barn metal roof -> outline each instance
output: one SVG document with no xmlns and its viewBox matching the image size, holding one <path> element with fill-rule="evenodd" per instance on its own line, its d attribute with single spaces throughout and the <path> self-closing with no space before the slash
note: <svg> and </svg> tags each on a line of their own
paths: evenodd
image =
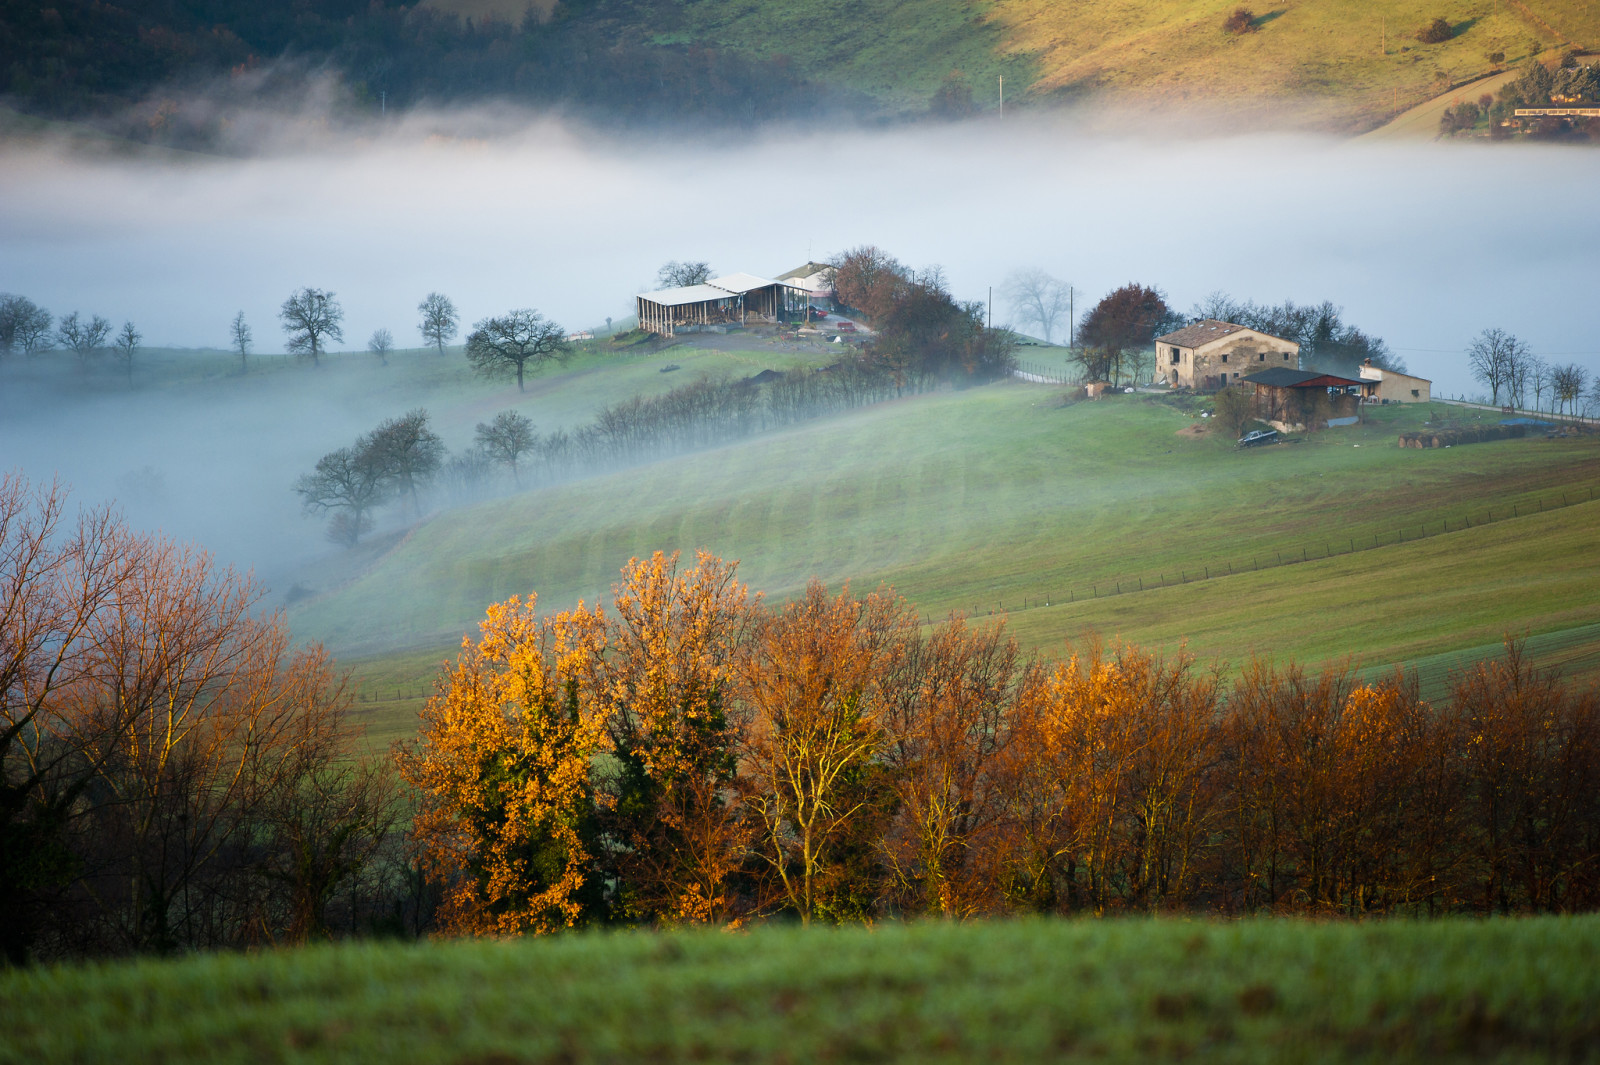
<svg viewBox="0 0 1600 1065">
<path fill-rule="evenodd" d="M 709 284 L 700 284 L 665 289 L 652 292 L 639 294 L 638 298 L 663 306 L 673 307 L 716 300 L 733 298 L 735 294 L 727 289 Z"/>
<path fill-rule="evenodd" d="M 1245 376 L 1241 380 L 1246 383 L 1283 388 L 1308 387 L 1341 387 L 1353 385 L 1362 385 L 1360 381 L 1316 371 L 1297 370 L 1284 367 L 1273 367 Z"/>
</svg>

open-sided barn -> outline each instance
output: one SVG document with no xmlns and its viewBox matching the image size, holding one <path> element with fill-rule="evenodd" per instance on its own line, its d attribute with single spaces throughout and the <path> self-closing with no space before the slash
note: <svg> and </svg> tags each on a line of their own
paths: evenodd
<svg viewBox="0 0 1600 1065">
<path fill-rule="evenodd" d="M 676 332 L 747 324 L 752 316 L 762 321 L 773 322 L 788 321 L 792 315 L 803 314 L 810 299 L 805 290 L 787 282 L 771 280 L 740 272 L 712 279 L 702 284 L 665 289 L 636 295 L 636 309 L 640 328 L 665 335 L 672 335 Z"/>
</svg>

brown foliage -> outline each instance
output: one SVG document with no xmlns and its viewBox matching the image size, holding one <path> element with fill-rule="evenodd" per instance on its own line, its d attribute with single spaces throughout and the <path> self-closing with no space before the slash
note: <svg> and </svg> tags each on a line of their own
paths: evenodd
<svg viewBox="0 0 1600 1065">
<path fill-rule="evenodd" d="M 835 297 L 845 306 L 856 309 L 875 320 L 888 312 L 909 282 L 906 268 L 895 258 L 876 246 L 866 245 L 845 251 L 830 262 Z"/>
<path fill-rule="evenodd" d="M 1130 283 L 1107 295 L 1085 315 L 1079 327 L 1078 338 L 1082 347 L 1075 353 L 1087 380 L 1117 382 L 1126 370 L 1126 355 L 1131 350 L 1142 350 L 1149 346 L 1168 313 L 1164 295 L 1157 289 L 1135 283 Z"/>
<path fill-rule="evenodd" d="M 1454 31 L 1449 22 L 1442 17 L 1435 17 L 1429 24 L 1418 31 L 1416 36 L 1420 42 L 1431 44 L 1442 43 L 1453 38 Z"/>
<path fill-rule="evenodd" d="M 1259 28 L 1255 25 L 1253 12 L 1245 8 L 1240 7 L 1233 10 L 1226 18 L 1223 25 L 1225 32 L 1236 35 L 1254 32 Z"/>
</svg>

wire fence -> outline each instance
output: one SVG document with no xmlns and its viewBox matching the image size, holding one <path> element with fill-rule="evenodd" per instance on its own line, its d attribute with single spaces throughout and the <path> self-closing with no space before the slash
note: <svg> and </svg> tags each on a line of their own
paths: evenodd
<svg viewBox="0 0 1600 1065">
<path fill-rule="evenodd" d="M 1594 486 L 1576 486 L 1543 496 L 1411 526 L 1402 526 L 1390 532 L 1322 538 L 1322 543 L 1309 542 L 1231 559 L 1204 561 L 1166 571 L 1112 577 L 1050 591 L 1025 595 L 1008 603 L 1002 600 L 988 608 L 974 604 L 970 615 L 978 617 L 1145 592 L 1336 557 L 1419 541 L 1522 517 L 1523 508 L 1531 515 L 1588 503 L 1597 498 Z"/>
<path fill-rule="evenodd" d="M 1066 385 L 1078 383 L 1068 370 L 1060 366 L 1052 366 L 1048 364 L 1019 361 L 1012 373 L 1014 377 L 1035 383 Z"/>
</svg>

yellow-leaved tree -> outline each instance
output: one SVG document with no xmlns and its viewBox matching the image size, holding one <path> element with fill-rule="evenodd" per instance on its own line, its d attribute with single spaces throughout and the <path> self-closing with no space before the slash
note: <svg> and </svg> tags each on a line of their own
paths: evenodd
<svg viewBox="0 0 1600 1065">
<path fill-rule="evenodd" d="M 459 659 L 423 712 L 420 736 L 396 750 L 401 775 L 421 793 L 422 805 L 414 826 L 426 862 L 447 885 L 439 922 L 444 933 L 501 934 L 550 931 L 579 924 L 599 909 L 601 887 L 594 860 L 592 762 L 605 745 L 605 723 L 586 690 L 604 643 L 604 618 L 599 609 L 578 608 L 549 618 L 538 617 L 532 595 L 525 604 L 516 597 L 488 608 L 477 644 L 465 637 Z"/>
<path fill-rule="evenodd" d="M 724 921 L 736 915 L 728 881 L 746 857 L 752 832 L 740 806 L 735 751 L 741 728 L 730 694 L 753 608 L 730 563 L 701 550 L 692 568 L 679 570 L 678 555 L 657 552 L 645 560 L 631 559 L 612 595 L 617 618 L 608 625 L 606 654 L 596 662 L 595 693 L 604 710 L 614 758 L 604 784 L 609 796 L 602 813 L 607 837 L 613 844 L 621 915 L 632 919 L 668 923 Z"/>
</svg>

